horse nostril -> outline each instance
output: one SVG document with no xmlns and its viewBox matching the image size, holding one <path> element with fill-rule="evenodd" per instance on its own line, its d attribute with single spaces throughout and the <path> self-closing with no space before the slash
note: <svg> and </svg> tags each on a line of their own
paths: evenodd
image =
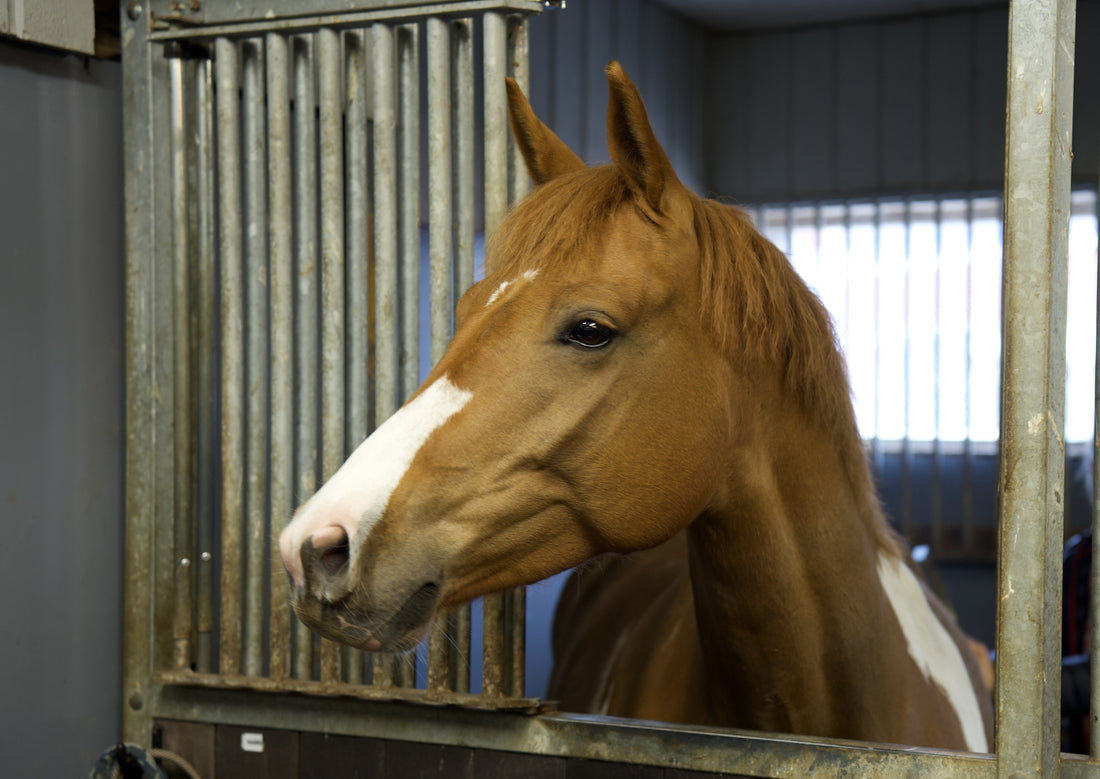
<svg viewBox="0 0 1100 779">
<path fill-rule="evenodd" d="M 349 538 L 345 530 L 339 526 L 329 526 L 316 531 L 303 543 L 301 552 L 303 565 L 306 573 L 307 587 L 311 589 L 316 588 L 316 594 L 327 599 L 334 599 L 345 596 L 349 572 L 350 552 Z"/>
<path fill-rule="evenodd" d="M 329 576 L 333 576 L 339 573 L 348 564 L 349 558 L 349 545 L 346 541 L 323 551 L 320 558 L 320 564 Z"/>
</svg>

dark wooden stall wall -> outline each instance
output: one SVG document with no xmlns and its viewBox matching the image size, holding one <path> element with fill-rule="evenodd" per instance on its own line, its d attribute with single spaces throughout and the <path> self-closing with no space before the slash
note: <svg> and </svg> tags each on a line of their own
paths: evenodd
<svg viewBox="0 0 1100 779">
<path fill-rule="evenodd" d="M 280 730 L 248 728 L 159 720 L 153 733 L 162 747 L 186 759 L 203 779 L 424 779 L 443 777 L 458 779 L 707 779 L 728 775 L 586 760 L 347 736 Z M 242 749 L 243 735 L 254 745 L 262 738 L 263 752 Z M 166 764 L 168 779 L 186 779 L 186 774 Z"/>
</svg>

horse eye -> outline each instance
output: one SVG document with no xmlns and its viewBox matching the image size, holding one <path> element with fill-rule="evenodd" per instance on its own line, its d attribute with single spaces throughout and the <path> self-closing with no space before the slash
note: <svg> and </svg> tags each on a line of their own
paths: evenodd
<svg viewBox="0 0 1100 779">
<path fill-rule="evenodd" d="M 567 340 L 572 343 L 585 348 L 599 348 L 607 345 L 612 339 L 614 332 L 611 328 L 590 319 L 584 319 L 575 325 L 568 335 Z"/>
</svg>

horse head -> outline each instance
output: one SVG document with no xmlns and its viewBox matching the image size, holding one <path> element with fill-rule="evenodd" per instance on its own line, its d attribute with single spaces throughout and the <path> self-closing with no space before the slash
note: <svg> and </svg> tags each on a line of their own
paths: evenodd
<svg viewBox="0 0 1100 779">
<path fill-rule="evenodd" d="M 712 282 L 700 268 L 697 229 L 699 199 L 679 181 L 649 122 L 641 97 L 623 69 L 615 62 L 606 68 L 610 94 L 607 128 L 612 164 L 589 169 L 537 118 L 515 82 L 508 83 L 510 123 L 537 189 L 513 209 L 490 243 L 486 278 L 468 290 L 457 305 L 454 341 L 414 396 L 359 446 L 319 491 L 300 508 L 280 537 L 280 552 L 293 583 L 296 612 L 307 625 L 328 638 L 370 650 L 405 651 L 419 643 L 437 610 L 557 573 L 605 551 L 631 551 L 660 544 L 699 516 L 720 488 L 730 425 L 729 387 L 734 380 L 721 338 L 705 324 L 704 288 Z"/>
</svg>

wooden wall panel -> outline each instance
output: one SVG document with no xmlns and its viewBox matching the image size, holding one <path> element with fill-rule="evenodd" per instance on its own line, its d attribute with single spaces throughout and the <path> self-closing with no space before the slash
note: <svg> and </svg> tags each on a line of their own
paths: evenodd
<svg viewBox="0 0 1100 779">
<path fill-rule="evenodd" d="M 215 775 L 219 777 L 264 777 L 268 779 L 297 779 L 299 763 L 299 733 L 293 731 L 227 726 L 218 726 L 215 735 Z"/>
</svg>

